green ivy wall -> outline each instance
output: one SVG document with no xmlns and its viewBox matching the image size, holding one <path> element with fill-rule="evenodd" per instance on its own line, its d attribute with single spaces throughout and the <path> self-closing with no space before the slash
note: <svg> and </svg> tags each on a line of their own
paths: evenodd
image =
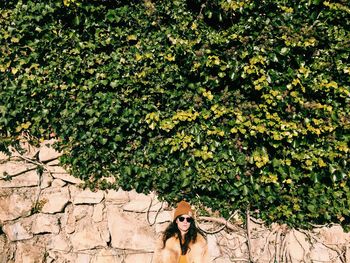
<svg viewBox="0 0 350 263">
<path fill-rule="evenodd" d="M 75 176 L 82 178 L 90 188 L 112 188 L 135 189 L 140 192 L 156 191 L 161 198 L 172 203 L 185 198 L 219 211 L 225 216 L 237 209 L 244 211 L 249 208 L 252 216 L 271 222 L 280 222 L 299 227 L 333 222 L 348 226 L 350 219 L 350 159 L 349 155 L 350 127 L 350 5 L 348 1 L 303 0 L 299 1 L 277 0 L 251 1 L 218 0 L 212 1 L 189 0 L 185 1 L 129 1 L 107 0 L 65 1 L 49 0 L 45 1 L 6 1 L 0 10 L 0 146 L 3 152 L 22 135 L 30 136 L 33 143 L 50 138 L 58 138 L 57 148 L 65 153 L 61 160 Z M 108 183 L 106 177 L 115 177 L 117 184 Z"/>
</svg>

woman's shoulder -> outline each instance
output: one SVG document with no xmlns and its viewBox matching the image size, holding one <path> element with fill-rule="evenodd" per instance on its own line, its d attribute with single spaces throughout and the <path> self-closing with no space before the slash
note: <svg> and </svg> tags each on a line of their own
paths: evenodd
<svg viewBox="0 0 350 263">
<path fill-rule="evenodd" d="M 178 237 L 174 236 L 176 235 L 170 237 L 166 239 L 165 244 L 164 241 L 164 232 L 161 232 L 157 234 L 157 242 L 158 246 L 162 247 L 163 248 L 171 248 L 178 245 L 179 241 Z"/>
<path fill-rule="evenodd" d="M 173 236 L 169 238 L 166 240 L 166 247 L 170 247 L 168 246 L 172 247 L 175 246 L 179 244 L 179 239 L 175 236 Z"/>
</svg>

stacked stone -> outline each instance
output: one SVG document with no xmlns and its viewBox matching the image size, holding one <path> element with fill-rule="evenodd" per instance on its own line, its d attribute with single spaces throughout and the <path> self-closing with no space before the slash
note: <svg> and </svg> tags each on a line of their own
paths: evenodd
<svg viewBox="0 0 350 263">
<path fill-rule="evenodd" d="M 77 263 L 151 263 L 157 235 L 172 221 L 172 209 L 164 203 L 159 202 L 154 194 L 147 195 L 119 190 L 100 191 L 92 192 L 81 188 L 82 181 L 69 175 L 59 164 L 58 159 L 60 154 L 51 148 L 52 141 L 42 143 L 41 148 L 33 148 L 26 144 L 22 145 L 27 151 L 23 157 L 14 151 L 11 158 L 0 152 L 0 263 L 35 263 L 39 262 L 50 263 L 72 262 Z M 299 231 L 275 224 L 267 228 L 262 223 L 250 221 L 250 242 L 248 242 L 247 230 L 242 222 L 236 217 L 236 223 L 220 231 L 214 231 L 223 225 L 211 222 L 200 221 L 200 227 L 208 231 L 207 239 L 212 262 L 218 263 L 233 262 L 252 262 L 260 263 L 271 262 L 272 258 L 283 259 L 287 262 L 330 262 L 339 263 L 350 262 L 350 235 L 339 226 L 315 228 L 312 232 Z M 44 165 L 43 173 L 37 173 L 38 165 Z"/>
<path fill-rule="evenodd" d="M 9 158 L 3 154 L 0 166 L 0 262 L 26 262 L 89 262 L 93 263 L 112 262 L 151 262 L 157 232 L 148 223 L 144 214 L 148 211 L 150 216 L 159 210 L 161 203 L 152 196 L 148 196 L 134 192 L 116 191 L 97 191 L 83 190 L 78 186 L 83 182 L 69 175 L 59 164 L 57 160 L 60 154 L 44 144 L 41 148 L 27 154 L 25 159 L 14 156 L 10 161 L 3 161 Z M 38 163 L 45 164 L 45 169 L 41 176 L 37 172 L 37 164 L 31 161 L 35 155 L 38 159 Z M 170 211 L 164 211 L 162 217 L 158 217 L 157 225 L 161 224 L 160 220 L 170 220 Z M 148 209 L 152 199 L 154 204 Z"/>
</svg>

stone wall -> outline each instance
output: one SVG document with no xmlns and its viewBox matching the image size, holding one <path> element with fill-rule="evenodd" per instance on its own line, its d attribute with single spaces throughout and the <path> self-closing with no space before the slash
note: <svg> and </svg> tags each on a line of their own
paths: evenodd
<svg viewBox="0 0 350 263">
<path fill-rule="evenodd" d="M 70 176 L 58 163 L 59 154 L 49 147 L 50 142 L 44 142 L 40 148 L 33 148 L 25 144 L 26 151 L 24 155 L 13 150 L 11 158 L 1 153 L 0 158 L 0 263 L 16 262 L 30 263 L 47 262 L 110 263 L 117 262 L 144 263 L 151 262 L 156 237 L 168 224 L 172 217 L 172 208 L 166 204 L 158 201 L 154 194 L 147 195 L 122 191 L 96 191 L 82 190 L 79 186 L 82 182 L 78 179 Z M 340 226 L 319 227 L 309 232 L 289 228 L 275 224 L 269 227 L 253 219 L 249 221 L 248 227 L 243 224 L 238 214 L 226 222 L 221 218 L 198 217 L 199 226 L 206 231 L 212 262 L 336 262 L 350 262 L 350 235 L 344 232 Z M 43 173 L 37 173 L 38 166 L 44 167 Z"/>
</svg>

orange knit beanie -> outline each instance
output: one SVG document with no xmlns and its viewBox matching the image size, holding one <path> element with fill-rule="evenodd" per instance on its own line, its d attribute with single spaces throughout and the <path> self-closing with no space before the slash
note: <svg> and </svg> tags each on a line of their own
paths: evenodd
<svg viewBox="0 0 350 263">
<path fill-rule="evenodd" d="M 190 216 L 193 217 L 193 212 L 189 203 L 185 201 L 182 201 L 178 203 L 174 213 L 174 218 L 175 220 L 178 216 L 183 215 L 185 214 Z"/>
</svg>

